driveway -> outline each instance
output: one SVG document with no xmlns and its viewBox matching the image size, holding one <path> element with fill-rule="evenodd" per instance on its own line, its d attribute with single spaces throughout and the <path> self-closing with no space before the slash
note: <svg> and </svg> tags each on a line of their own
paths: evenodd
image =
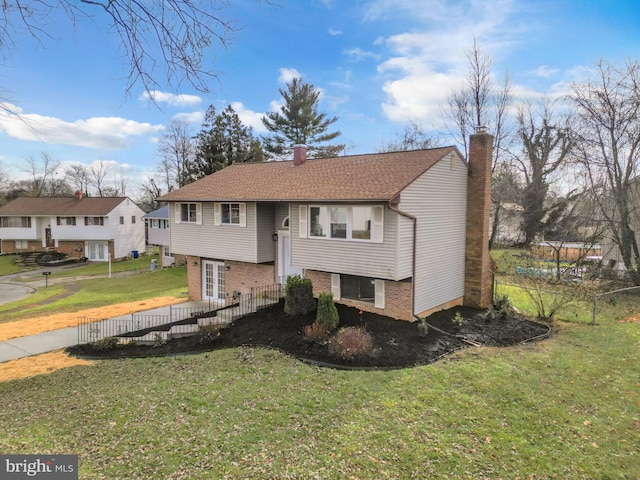
<svg viewBox="0 0 640 480">
<path fill-rule="evenodd" d="M 20 284 L 12 283 L 8 282 L 0 281 L 0 305 L 3 304 L 20 300 L 37 291 L 37 289 L 33 287 Z"/>
</svg>

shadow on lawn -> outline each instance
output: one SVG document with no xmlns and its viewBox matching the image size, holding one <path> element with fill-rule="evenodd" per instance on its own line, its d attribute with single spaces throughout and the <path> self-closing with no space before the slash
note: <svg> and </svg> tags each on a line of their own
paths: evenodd
<svg viewBox="0 0 640 480">
<path fill-rule="evenodd" d="M 109 350 L 97 350 L 93 344 L 79 345 L 67 348 L 67 352 L 74 355 L 97 358 L 122 358 L 180 354 L 243 346 L 263 346 L 278 349 L 303 361 L 336 368 L 400 368 L 431 363 L 452 352 L 471 345 L 497 346 L 509 346 L 524 342 L 546 338 L 550 332 L 549 327 L 529 320 L 517 314 L 503 316 L 465 307 L 457 307 L 435 313 L 426 319 L 429 325 L 427 333 L 420 329 L 418 322 L 401 321 L 338 304 L 340 327 L 363 326 L 372 338 L 372 345 L 368 353 L 351 359 L 343 359 L 333 353 L 326 343 L 310 342 L 303 337 L 303 328 L 315 322 L 315 312 L 304 316 L 290 317 L 284 314 L 282 302 L 237 320 L 218 331 L 203 332 L 189 337 L 170 340 L 158 346 L 127 344 L 121 344 Z M 453 322 L 458 312 L 462 322 Z"/>
</svg>

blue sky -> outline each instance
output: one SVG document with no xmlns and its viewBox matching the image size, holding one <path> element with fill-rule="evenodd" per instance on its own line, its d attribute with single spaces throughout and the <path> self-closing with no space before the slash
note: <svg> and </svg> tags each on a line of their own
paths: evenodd
<svg viewBox="0 0 640 480">
<path fill-rule="evenodd" d="M 0 99 L 22 116 L 0 115 L 0 166 L 14 178 L 24 178 L 24 158 L 46 153 L 66 165 L 108 160 L 113 175 L 124 175 L 129 179 L 127 194 L 135 198 L 139 184 L 154 173 L 159 161 L 157 141 L 174 118 L 191 121 L 194 133 L 200 129 L 203 115 L 210 104 L 219 111 L 231 103 L 245 124 L 252 125 L 256 134 L 265 133 L 259 117 L 278 106 L 280 88 L 296 74 L 322 91 L 320 110 L 339 118 L 334 127 L 343 133 L 339 140 L 347 145 L 347 153 L 371 153 L 396 135 L 408 121 L 418 121 L 427 129 L 442 130 L 443 106 L 452 88 L 460 85 L 466 69 L 465 56 L 475 37 L 482 50 L 493 57 L 494 71 L 499 78 L 508 72 L 519 100 L 567 93 L 572 82 L 583 80 L 600 58 L 619 63 L 638 56 L 640 45 L 640 6 L 637 1 L 517 0 L 482 1 L 404 0 L 280 0 L 280 7 L 254 0 L 235 0 L 225 13 L 240 26 L 225 49 L 218 48 L 206 58 L 207 65 L 220 72 L 219 81 L 210 83 L 211 93 L 204 95 L 185 87 L 179 92 L 161 86 L 155 94 L 157 105 L 151 103 L 140 85 L 125 95 L 127 69 L 116 37 L 110 35 L 100 16 L 74 27 L 62 16 L 51 16 L 46 27 L 51 36 L 38 43 L 28 36 L 13 35 L 13 44 L 0 64 Z"/>
</svg>

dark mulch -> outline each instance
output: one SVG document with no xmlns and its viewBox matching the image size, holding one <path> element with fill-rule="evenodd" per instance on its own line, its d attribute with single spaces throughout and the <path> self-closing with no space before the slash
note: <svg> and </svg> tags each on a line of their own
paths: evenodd
<svg viewBox="0 0 640 480">
<path fill-rule="evenodd" d="M 300 359 L 324 365 L 346 368 L 398 368 L 432 363 L 445 355 L 472 344 L 480 344 L 488 346 L 508 346 L 544 337 L 550 332 L 548 327 L 515 314 L 493 317 L 485 312 L 464 307 L 458 307 L 433 314 L 427 320 L 430 326 L 426 335 L 420 329 L 417 322 L 400 321 L 337 304 L 340 320 L 340 327 L 362 326 L 372 335 L 373 344 L 369 354 L 349 360 L 344 360 L 333 354 L 325 343 L 310 342 L 303 337 L 303 328 L 315 321 L 315 313 L 297 317 L 286 317 L 281 303 L 235 321 L 220 331 L 172 340 L 160 346 L 119 345 L 115 350 L 97 351 L 88 344 L 68 348 L 69 353 L 87 356 L 116 358 L 175 354 L 242 346 L 266 346 L 278 349 Z M 459 327 L 453 321 L 457 311 L 464 319 Z"/>
</svg>

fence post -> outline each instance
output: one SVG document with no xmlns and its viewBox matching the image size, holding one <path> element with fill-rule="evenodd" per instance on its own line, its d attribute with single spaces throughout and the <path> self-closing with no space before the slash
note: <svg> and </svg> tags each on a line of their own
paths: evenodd
<svg viewBox="0 0 640 480">
<path fill-rule="evenodd" d="M 592 325 L 595 325 L 596 323 L 596 319 L 597 303 L 597 299 L 598 295 L 596 294 L 594 294 L 593 304 L 592 321 Z"/>
</svg>

